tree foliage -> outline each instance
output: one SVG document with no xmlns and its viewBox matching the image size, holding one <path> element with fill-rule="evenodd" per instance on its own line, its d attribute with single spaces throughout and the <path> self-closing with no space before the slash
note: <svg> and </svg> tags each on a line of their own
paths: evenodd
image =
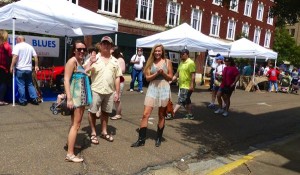
<svg viewBox="0 0 300 175">
<path fill-rule="evenodd" d="M 274 17 L 276 17 L 277 21 L 276 25 L 279 26 L 283 26 L 287 23 L 289 24 L 293 24 L 299 21 L 300 13 L 300 1 L 298 0 L 274 0 L 275 4 L 271 9 L 271 15 Z"/>
<path fill-rule="evenodd" d="M 292 65 L 299 66 L 300 64 L 300 46 L 297 46 L 297 45 L 295 41 L 290 35 L 286 29 L 282 28 L 276 28 L 275 32 L 275 36 L 273 49 L 277 52 L 278 52 L 278 63 L 283 63 L 283 61 L 290 61 Z"/>
</svg>

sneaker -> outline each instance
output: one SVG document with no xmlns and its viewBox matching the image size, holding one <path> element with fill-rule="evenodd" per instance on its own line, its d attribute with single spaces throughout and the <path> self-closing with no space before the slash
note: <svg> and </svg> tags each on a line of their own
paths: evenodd
<svg viewBox="0 0 300 175">
<path fill-rule="evenodd" d="M 142 94 L 143 92 L 143 90 L 138 91 Z"/>
<path fill-rule="evenodd" d="M 72 162 L 79 163 L 83 161 L 83 158 L 79 158 L 77 157 L 73 154 L 74 155 L 68 155 L 65 157 L 65 161 L 70 162 Z"/>
<path fill-rule="evenodd" d="M 195 117 L 191 114 L 186 114 L 184 118 L 185 119 L 193 120 L 194 118 Z"/>
<path fill-rule="evenodd" d="M 168 113 L 166 117 L 165 115 L 165 119 L 168 120 L 172 120 L 173 119 L 172 114 Z"/>
<path fill-rule="evenodd" d="M 194 120 L 194 118 L 193 114 L 188 114 L 189 118 L 187 119 Z"/>
<path fill-rule="evenodd" d="M 225 117 L 229 116 L 228 115 L 228 111 L 224 111 L 222 115 Z"/>
<path fill-rule="evenodd" d="M 220 109 L 218 109 L 215 111 L 213 112 L 216 114 L 220 114 L 224 112 L 224 110 L 219 108 Z"/>
<path fill-rule="evenodd" d="M 27 102 L 19 102 L 19 105 L 22 106 L 26 106 L 27 104 Z"/>
<path fill-rule="evenodd" d="M 37 97 L 36 99 L 34 99 L 30 102 L 34 105 L 39 105 L 39 102 Z"/>
<path fill-rule="evenodd" d="M 133 92 L 133 89 L 130 89 L 130 92 Z"/>
<path fill-rule="evenodd" d="M 207 106 L 207 107 L 211 109 L 214 109 L 215 108 L 215 104 L 211 103 Z"/>
</svg>

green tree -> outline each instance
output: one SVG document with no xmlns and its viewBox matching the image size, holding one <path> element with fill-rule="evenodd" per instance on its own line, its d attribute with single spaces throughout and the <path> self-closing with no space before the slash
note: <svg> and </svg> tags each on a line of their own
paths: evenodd
<svg viewBox="0 0 300 175">
<path fill-rule="evenodd" d="M 273 47 L 274 51 L 278 52 L 278 59 L 277 59 L 279 64 L 283 63 L 283 61 L 290 61 L 292 65 L 299 66 L 300 62 L 300 47 L 298 46 L 297 45 L 295 41 L 289 34 L 287 30 L 283 28 L 276 28 L 275 33 L 274 45 Z"/>
<path fill-rule="evenodd" d="M 275 17 L 276 17 L 277 21 L 276 24 L 278 26 L 283 26 L 287 23 L 289 24 L 293 24 L 299 21 L 300 13 L 300 1 L 298 0 L 274 0 L 275 4 L 271 9 L 271 15 Z"/>
</svg>

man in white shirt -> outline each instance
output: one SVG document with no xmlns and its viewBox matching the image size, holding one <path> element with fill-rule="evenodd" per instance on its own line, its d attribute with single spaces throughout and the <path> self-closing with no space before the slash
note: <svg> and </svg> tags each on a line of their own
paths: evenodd
<svg viewBox="0 0 300 175">
<path fill-rule="evenodd" d="M 24 36 L 18 36 L 17 39 L 17 43 L 13 49 L 13 57 L 10 69 L 11 74 L 12 73 L 14 72 L 14 68 L 15 66 L 16 82 L 18 87 L 19 97 L 19 103 L 22 107 L 27 105 L 27 100 L 25 94 L 25 90 L 27 86 L 29 94 L 29 95 L 31 99 L 31 103 L 35 105 L 39 104 L 36 90 L 33 84 L 32 77 L 32 57 L 34 57 L 35 61 L 35 71 L 39 71 L 38 62 L 38 58 L 36 53 L 33 47 L 27 43 L 26 44 Z"/>
<path fill-rule="evenodd" d="M 137 78 L 138 84 L 138 92 L 143 93 L 143 68 L 145 61 L 145 57 L 141 54 L 143 54 L 143 52 L 142 48 L 138 48 L 137 50 L 137 54 L 133 55 L 131 59 L 130 63 L 133 64 L 132 75 L 132 79 L 130 85 L 130 90 L 131 92 L 134 91 L 134 83 L 136 80 Z"/>
</svg>

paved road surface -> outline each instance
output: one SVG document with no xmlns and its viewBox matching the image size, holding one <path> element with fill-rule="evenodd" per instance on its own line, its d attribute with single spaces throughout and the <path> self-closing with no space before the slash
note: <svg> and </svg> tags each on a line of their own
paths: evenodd
<svg viewBox="0 0 300 175">
<path fill-rule="evenodd" d="M 63 160 L 66 153 L 64 147 L 70 122 L 69 117 L 60 115 L 54 116 L 49 109 L 51 102 L 45 102 L 37 106 L 31 105 L 25 106 L 0 106 L 0 147 L 0 174 L 93 174 L 134 174 L 142 172 L 146 173 L 150 170 L 172 165 L 184 158 L 186 163 L 178 165 L 181 174 L 188 168 L 187 163 L 213 160 L 220 156 L 237 155 L 242 154 L 252 146 L 286 136 L 300 131 L 299 104 L 299 95 L 276 93 L 259 93 L 237 90 L 233 95 L 230 116 L 226 118 L 214 114 L 212 110 L 206 108 L 211 95 L 204 87 L 198 87 L 192 98 L 194 105 L 195 120 L 183 120 L 184 110 L 180 111 L 174 120 L 166 121 L 166 126 L 161 147 L 155 148 L 154 141 L 156 135 L 157 109 L 154 110 L 149 121 L 148 138 L 144 147 L 134 148 L 129 147 L 138 138 L 136 130 L 139 126 L 140 119 L 143 111 L 143 102 L 145 94 L 125 91 L 122 97 L 124 119 L 116 121 L 109 121 L 109 130 L 114 136 L 115 141 L 111 143 L 100 138 L 100 145 L 91 145 L 89 139 L 89 130 L 86 111 L 82 123 L 77 142 L 84 147 L 77 152 L 85 159 L 84 163 L 68 163 Z M 204 172 L 211 171 L 218 166 L 209 164 L 199 171 Z M 176 102 L 177 87 L 173 87 L 173 102 Z M 173 174 L 176 170 L 172 169 L 166 172 Z M 100 125 L 98 120 L 97 128 L 100 132 Z M 127 82 L 125 89 L 129 88 Z"/>
</svg>

